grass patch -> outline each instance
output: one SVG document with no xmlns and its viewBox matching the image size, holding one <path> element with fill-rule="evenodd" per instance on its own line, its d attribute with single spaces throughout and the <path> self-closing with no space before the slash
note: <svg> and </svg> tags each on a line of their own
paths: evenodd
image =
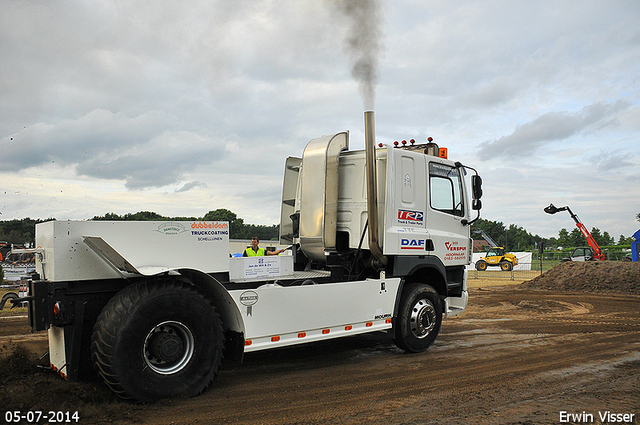
<svg viewBox="0 0 640 425">
<path fill-rule="evenodd" d="M 467 283 L 469 288 L 475 288 L 497 286 L 504 286 L 517 285 L 530 280 L 540 275 L 540 271 L 520 271 L 506 272 L 494 270 L 482 271 L 484 272 L 469 271 Z"/>
</svg>

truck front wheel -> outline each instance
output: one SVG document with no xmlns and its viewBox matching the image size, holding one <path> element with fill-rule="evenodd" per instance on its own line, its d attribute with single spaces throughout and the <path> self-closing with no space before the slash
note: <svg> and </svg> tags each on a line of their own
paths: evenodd
<svg viewBox="0 0 640 425">
<path fill-rule="evenodd" d="M 200 394 L 213 382 L 219 370 L 223 351 L 223 335 L 220 320 L 214 308 L 206 298 L 188 283 L 167 279 L 157 279 L 153 281 L 129 286 L 121 291 L 109 301 L 96 321 L 92 337 L 91 350 L 94 367 L 112 390 L 122 398 L 146 402 L 172 397 L 190 397 Z"/>
<path fill-rule="evenodd" d="M 439 332 L 442 320 L 442 307 L 438 293 L 430 286 L 419 283 L 410 283 L 404 288 L 399 311 L 394 324 L 394 341 L 399 348 L 409 352 L 421 352 L 426 350 L 435 340 Z"/>
</svg>

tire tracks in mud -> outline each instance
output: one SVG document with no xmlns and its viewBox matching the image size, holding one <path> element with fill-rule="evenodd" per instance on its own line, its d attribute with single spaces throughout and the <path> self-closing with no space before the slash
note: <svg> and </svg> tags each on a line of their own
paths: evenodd
<svg viewBox="0 0 640 425">
<path fill-rule="evenodd" d="M 620 310 L 617 305 L 623 306 L 627 303 L 640 304 L 640 297 L 632 296 L 592 294 L 558 293 L 539 293 L 528 291 L 513 291 L 508 300 L 502 300 L 498 308 L 495 303 L 480 306 L 480 316 L 510 320 L 517 323 L 528 322 L 529 327 L 518 327 L 519 332 L 532 331 L 536 324 L 543 322 L 558 326 L 564 325 L 581 326 L 598 326 L 602 328 L 598 331 L 620 331 L 635 332 L 640 331 L 640 316 L 637 311 L 630 311 L 624 308 Z M 551 311 L 542 312 L 533 310 L 531 306 L 537 304 L 542 311 L 544 307 L 557 306 Z M 480 292 L 477 302 L 482 303 L 491 292 Z M 544 328 L 537 331 L 544 334 Z M 530 314 L 522 313 L 530 310 Z M 536 301 L 530 301 L 532 296 Z"/>
<path fill-rule="evenodd" d="M 303 385 L 295 376 L 276 380 L 270 383 L 256 382 L 257 390 L 226 393 L 227 400 L 251 400 L 250 405 L 243 402 L 231 409 L 234 413 L 221 415 L 221 410 L 229 411 L 227 401 L 222 405 L 209 405 L 208 407 L 222 423 L 248 423 L 260 417 L 260 423 L 290 423 L 286 418 L 296 418 L 292 423 L 304 419 L 303 423 L 326 422 L 340 423 L 340 418 L 348 417 L 355 423 L 371 423 L 374 417 L 384 418 L 390 414 L 413 406 L 427 403 L 432 406 L 460 396 L 468 388 L 472 388 L 474 393 L 486 392 L 498 388 L 512 387 L 550 371 L 557 371 L 585 362 L 610 361 L 610 345 L 618 342 L 606 336 L 602 341 L 589 341 L 589 357 L 585 357 L 583 342 L 565 343 L 550 352 L 542 350 L 530 354 L 515 361 L 510 352 L 499 358 L 488 359 L 479 366 L 468 363 L 444 366 L 442 359 L 429 367 L 414 368 L 407 374 L 398 374 L 399 370 L 388 370 L 374 374 L 368 373 L 366 379 L 355 382 L 348 376 L 320 379 L 316 379 L 312 385 Z"/>
<path fill-rule="evenodd" d="M 561 294 L 553 292 L 512 290 L 490 290 L 475 294 L 466 313 L 443 322 L 442 332 L 431 349 L 419 354 L 405 354 L 395 347 L 384 334 L 366 335 L 246 355 L 246 364 L 224 369 L 212 387 L 201 396 L 186 400 L 171 400 L 141 406 L 118 402 L 108 405 L 71 399 L 65 403 L 81 403 L 87 410 L 87 423 L 182 424 L 189 423 L 233 424 L 412 424 L 515 424 L 519 417 L 536 424 L 557 423 L 557 411 L 576 397 L 584 397 L 575 406 L 585 410 L 593 399 L 601 401 L 602 394 L 615 394 L 625 377 L 621 371 L 631 361 L 638 370 L 640 351 L 640 297 L 608 297 L 590 294 Z M 46 332 L 30 334 L 24 318 L 14 321 L 6 320 L 0 338 L 0 344 L 33 341 L 46 346 Z M 126 415 L 101 417 L 96 411 L 126 411 Z M 619 406 L 640 405 L 638 395 L 630 401 L 615 401 Z M 535 412 L 544 412 L 552 421 L 541 421 Z M 617 380 L 604 379 L 612 373 Z M 606 404 L 606 408 L 614 409 L 616 404 Z M 636 382 L 640 381 L 640 375 L 632 375 Z M 605 392 L 594 395 L 602 387 Z M 502 419 L 495 416 L 502 412 Z"/>
<path fill-rule="evenodd" d="M 373 348 L 375 354 L 359 358 L 356 351 L 352 358 L 331 364 L 332 353 L 320 356 L 321 365 L 315 363 L 316 357 L 295 359 L 293 369 L 285 370 L 277 366 L 269 372 L 268 356 L 254 358 L 260 368 L 238 368 L 229 373 L 209 391 L 199 398 L 181 402 L 162 414 L 169 424 L 175 413 L 197 420 L 216 418 L 217 423 L 251 423 L 257 419 L 266 424 L 307 423 L 393 423 L 389 416 L 409 414 L 426 419 L 435 411 L 451 411 L 451 401 L 499 391 L 505 397 L 505 389 L 512 389 L 515 397 L 519 385 L 549 378 L 550 374 L 581 365 L 610 362 L 640 353 L 638 299 L 620 303 L 625 309 L 602 307 L 606 302 L 588 299 L 577 303 L 559 300 L 565 311 L 534 315 L 522 308 L 504 308 L 500 311 L 474 310 L 454 322 L 449 331 L 445 320 L 441 336 L 449 347 L 414 355 L 401 353 L 386 342 Z M 563 295 L 538 293 L 536 299 L 553 300 Z M 504 319 L 487 321 L 485 329 L 479 325 L 487 315 Z M 470 330 L 474 330 L 473 342 L 464 344 Z M 627 317 L 611 319 L 611 314 L 627 313 Z M 554 324 L 552 332 L 547 332 L 541 324 Z M 549 390 L 533 388 L 537 394 L 546 394 Z M 493 290 L 483 297 L 500 297 Z M 322 350 L 326 345 L 318 344 L 317 349 Z M 494 340 L 497 334 L 502 339 Z"/>
<path fill-rule="evenodd" d="M 0 317 L 2 325 L 0 329 L 0 347 L 9 343 L 20 343 L 30 341 L 43 340 L 47 340 L 47 332 L 31 332 L 27 322 L 28 322 L 26 315 L 14 315 L 10 316 L 6 316 Z"/>
</svg>

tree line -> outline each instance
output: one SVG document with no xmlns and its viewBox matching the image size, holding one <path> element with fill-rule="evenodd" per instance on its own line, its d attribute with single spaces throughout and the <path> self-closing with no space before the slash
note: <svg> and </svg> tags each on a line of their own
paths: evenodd
<svg viewBox="0 0 640 425">
<path fill-rule="evenodd" d="M 230 239 L 249 239 L 256 236 L 261 240 L 277 240 L 279 236 L 279 225 L 263 225 L 247 224 L 233 212 L 227 209 L 218 209 L 209 212 L 201 217 L 172 217 L 164 216 L 154 212 L 144 211 L 119 215 L 111 212 L 100 216 L 95 216 L 90 220 L 99 221 L 220 221 L 228 221 L 230 225 Z M 6 220 L 0 221 L 0 241 L 21 245 L 35 241 L 35 225 L 47 221 L 56 220 L 52 218 L 45 220 L 27 218 L 18 220 Z"/>
<path fill-rule="evenodd" d="M 504 223 L 480 218 L 471 226 L 472 238 L 480 240 L 481 236 L 472 232 L 483 230 L 500 246 L 505 246 L 508 250 L 517 251 L 531 251 L 539 247 L 541 243 L 547 248 L 586 246 L 586 240 L 577 227 L 570 231 L 563 227 L 558 233 L 558 237 L 546 238 L 531 234 L 522 227 L 514 224 L 505 225 Z M 95 216 L 90 220 L 127 221 L 133 221 L 137 220 L 146 221 L 154 220 L 159 221 L 228 221 L 230 225 L 230 239 L 249 239 L 254 236 L 262 240 L 277 240 L 279 236 L 279 224 L 263 225 L 247 224 L 233 212 L 227 209 L 216 209 L 209 212 L 202 217 L 169 217 L 148 211 L 143 211 L 121 215 L 113 213 L 107 213 L 101 216 Z M 42 222 L 54 220 L 53 218 L 43 220 L 26 218 L 18 220 L 6 220 L 0 221 L 0 241 L 21 245 L 35 240 L 35 225 Z M 608 246 L 629 246 L 634 240 L 632 236 L 626 237 L 620 234 L 617 241 L 607 232 L 594 227 L 591 231 L 592 236 L 601 247 Z M 636 217 L 640 222 L 640 212 Z"/>
<path fill-rule="evenodd" d="M 230 230 L 229 239 L 250 239 L 257 236 L 260 240 L 278 240 L 279 236 L 279 224 L 269 225 L 257 225 L 244 223 L 244 219 L 240 218 L 233 212 L 227 209 L 216 209 L 209 212 L 202 217 L 170 217 L 162 216 L 154 212 L 144 211 L 136 213 L 129 213 L 122 216 L 112 213 L 108 213 L 103 216 L 94 216 L 91 220 L 124 221 L 225 221 L 229 222 Z"/>
<path fill-rule="evenodd" d="M 480 240 L 483 237 L 472 232 L 482 230 L 487 234 L 500 246 L 504 246 L 507 250 L 518 251 L 531 251 L 536 249 L 542 244 L 545 248 L 550 249 L 573 247 L 582 246 L 587 246 L 587 242 L 580 230 L 576 227 L 569 231 L 565 228 L 560 229 L 558 233 L 558 237 L 544 238 L 530 233 L 523 228 L 514 224 L 506 226 L 501 222 L 493 221 L 480 218 L 471 226 L 472 234 L 472 238 Z M 632 236 L 626 237 L 620 234 L 617 241 L 607 232 L 594 227 L 589 231 L 600 247 L 611 246 L 629 247 L 635 240 Z M 637 215 L 638 221 L 640 221 L 640 214 Z"/>
</svg>

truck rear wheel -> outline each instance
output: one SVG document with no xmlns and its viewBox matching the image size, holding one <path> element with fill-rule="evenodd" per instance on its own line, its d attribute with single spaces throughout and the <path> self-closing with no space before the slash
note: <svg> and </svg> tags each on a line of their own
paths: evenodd
<svg viewBox="0 0 640 425">
<path fill-rule="evenodd" d="M 435 341 L 440 329 L 442 320 L 442 307 L 439 295 L 432 287 L 421 283 L 410 283 L 404 288 L 398 315 L 394 324 L 395 344 L 400 348 L 409 352 L 423 352 Z"/>
<path fill-rule="evenodd" d="M 223 348 L 223 334 L 220 320 L 214 308 L 206 298 L 188 283 L 166 279 L 159 279 L 151 282 L 132 285 L 122 290 L 107 303 L 94 325 L 91 347 L 92 360 L 95 368 L 111 389 L 122 398 L 146 402 L 173 397 L 190 397 L 202 393 L 215 379 L 221 364 Z"/>
</svg>

